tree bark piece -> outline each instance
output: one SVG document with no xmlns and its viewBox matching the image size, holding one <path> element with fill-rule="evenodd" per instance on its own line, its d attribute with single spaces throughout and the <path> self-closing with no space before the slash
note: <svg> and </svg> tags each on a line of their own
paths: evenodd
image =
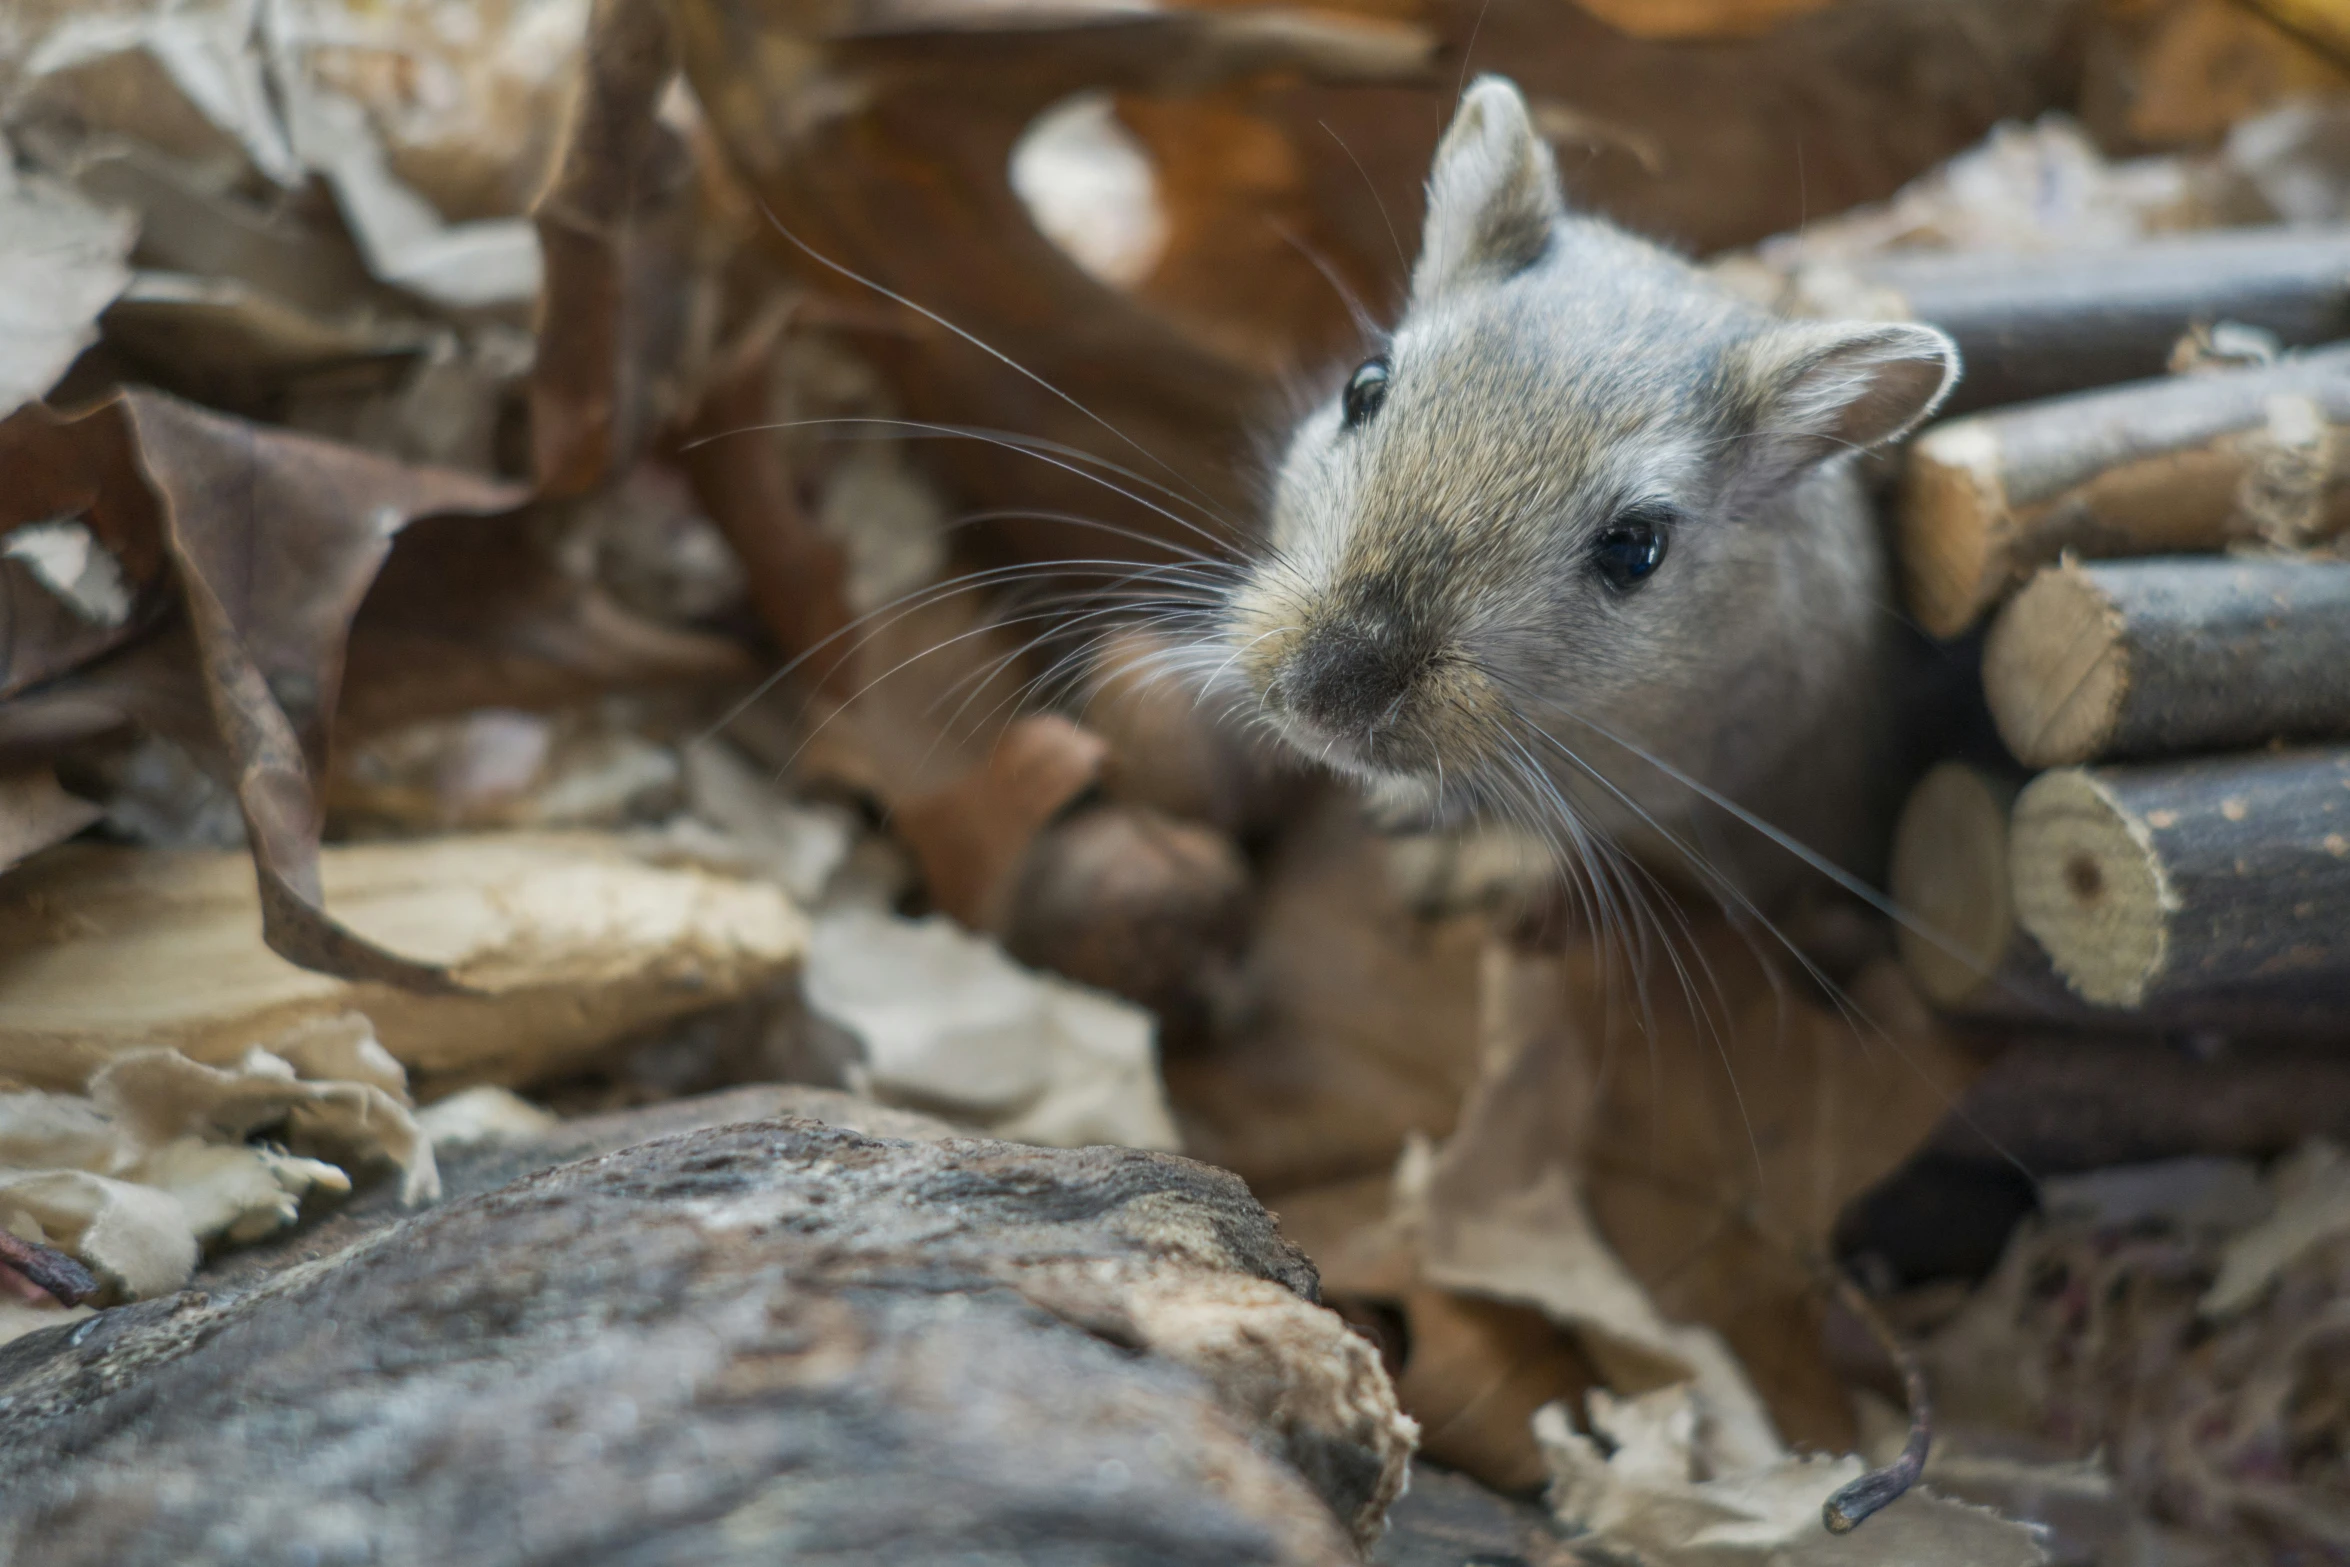
<svg viewBox="0 0 2350 1567">
<path fill-rule="evenodd" d="M 1909 610 L 1932 636 L 1957 636 L 2033 570 L 2069 551 L 2088 558 L 2210 551 L 2248 541 L 2300 547 L 2333 536 L 2350 522 L 2350 350 L 2330 350 L 2260 368 L 2173 377 L 1937 425 L 1912 445 L 1899 511 L 1900 563 Z"/>
<path fill-rule="evenodd" d="M 2350 336 L 2350 228 L 2306 229 L 2278 227 L 2212 231 L 2107 247 L 2028 254 L 1970 252 L 1890 256 L 1806 274 L 1798 285 L 1804 297 L 1824 301 L 1861 294 L 1877 313 L 1910 315 L 1948 331 L 1959 344 L 1967 375 L 1954 394 L 1953 411 L 1972 410 L 2162 375 L 2176 341 L 2194 325 L 2228 321 L 2267 330 L 2288 348 L 2308 346 Z"/>
<path fill-rule="evenodd" d="M 950 1563 L 979 1550 L 1007 1559 L 1340 1565 L 1357 1561 L 1401 1485 L 1410 1439 L 1372 1348 L 1312 1301 L 1315 1274 L 1236 1179 L 1201 1165 L 1128 1150 L 1046 1151 L 975 1140 L 899 1143 L 799 1120 L 717 1127 L 554 1169 L 404 1223 L 228 1299 L 183 1294 L 19 1341 L 0 1354 L 0 1553 L 24 1567 L 74 1563 L 323 1560 L 363 1542 L 384 1559 L 437 1562 Z"/>
<path fill-rule="evenodd" d="M 2223 750 L 2284 738 L 2321 739 L 2350 733 L 2350 561 L 2158 560 L 2084 566 L 2070 563 L 2040 572 L 1998 616 L 1985 643 L 1983 674 L 1989 706 L 2004 742 L 2020 761 L 2037 768 L 2106 759 Z"/>
<path fill-rule="evenodd" d="M 2254 1013 L 2275 1006 L 2343 1009 L 2350 1004 L 2350 749 L 2321 749 L 2129 768 L 2063 769 L 2041 775 L 2018 797 L 2010 844 L 2010 869 L 2020 921 L 2048 951 L 2055 969 L 2075 994 L 2099 1005 L 2137 1009 L 2156 1020 L 2175 1007 Z"/>
</svg>

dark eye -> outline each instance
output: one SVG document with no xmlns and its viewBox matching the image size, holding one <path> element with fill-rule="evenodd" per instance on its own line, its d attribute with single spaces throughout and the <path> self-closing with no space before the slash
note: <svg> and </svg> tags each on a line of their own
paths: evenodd
<svg viewBox="0 0 2350 1567">
<path fill-rule="evenodd" d="M 1347 382 L 1342 397 L 1342 412 L 1345 427 L 1351 429 L 1359 427 L 1376 413 L 1386 394 L 1390 375 L 1389 365 L 1384 358 L 1372 358 L 1358 367 Z"/>
<path fill-rule="evenodd" d="M 1593 541 L 1591 559 L 1593 568 L 1612 590 L 1625 593 L 1641 585 L 1659 568 L 1667 552 L 1670 515 L 1660 510 L 1637 508 L 1620 515 Z"/>
</svg>

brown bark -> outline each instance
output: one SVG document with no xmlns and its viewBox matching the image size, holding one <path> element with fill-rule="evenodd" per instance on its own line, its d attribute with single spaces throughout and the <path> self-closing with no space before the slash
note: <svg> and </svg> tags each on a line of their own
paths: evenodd
<svg viewBox="0 0 2350 1567">
<path fill-rule="evenodd" d="M 0 1553 L 20 1564 L 319 1561 L 361 1543 L 381 1559 L 437 1562 L 946 1563 L 982 1550 L 1010 1559 L 1285 1564 L 1356 1562 L 1400 1485 L 1409 1440 L 1372 1349 L 1311 1301 L 1315 1274 L 1235 1178 L 1184 1160 L 1120 1149 L 1040 1150 L 978 1140 L 891 1141 L 798 1119 L 718 1127 L 555 1168 L 374 1233 L 335 1256 L 254 1283 L 143 1303 L 0 1349 Z"/>
<path fill-rule="evenodd" d="M 2289 348 L 2315 345 L 2350 335 L 2350 230 L 2273 227 L 2213 231 L 2103 247 L 2025 255 L 1989 252 L 1893 255 L 1854 264 L 1846 281 L 1889 307 L 1941 327 L 1958 341 L 1967 372 L 1952 405 L 1959 412 L 2161 375 L 2177 340 L 2195 325 L 2226 321 L 2264 329 Z M 1805 291 L 1822 294 L 1830 282 L 1815 276 Z"/>
<path fill-rule="evenodd" d="M 2068 551 L 2091 558 L 2216 550 L 2242 540 L 2301 546 L 2339 533 L 2350 519 L 2350 350 L 2332 350 L 2253 369 L 2168 378 L 1941 424 L 1912 446 L 1899 516 L 1900 552 L 1907 605 L 1930 635 L 1954 637 L 2034 570 Z"/>
<path fill-rule="evenodd" d="M 2056 770 L 2037 779 L 2017 798 L 2008 861 L 2020 922 L 2048 951 L 2055 970 L 2075 995 L 2101 1006 L 2133 1009 L 2154 1023 L 2190 1009 L 2203 1016 L 2243 1015 L 2255 1027 L 2275 1011 L 2299 1011 L 2350 1034 L 2350 749 L 2335 748 L 2130 767 Z"/>
<path fill-rule="evenodd" d="M 2225 750 L 2283 738 L 2314 739 L 2350 734 L 2350 561 L 2144 560 L 2089 566 L 2068 563 L 2041 572 L 1997 617 L 1985 645 L 1983 676 L 1991 713 L 2009 749 L 2028 766 L 2049 767 L 2103 759 Z"/>
</svg>

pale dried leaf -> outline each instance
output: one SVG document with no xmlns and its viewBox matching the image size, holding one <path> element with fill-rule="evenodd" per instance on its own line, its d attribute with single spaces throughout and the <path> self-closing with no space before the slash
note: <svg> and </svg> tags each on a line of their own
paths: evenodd
<svg viewBox="0 0 2350 1567">
<path fill-rule="evenodd" d="M 22 70 L 30 101 L 19 112 L 62 112 L 81 124 L 120 132 L 172 153 L 218 162 L 223 151 L 233 151 L 269 180 L 291 188 L 304 174 L 274 106 L 261 38 L 263 0 L 198 0 L 185 4 L 156 4 L 139 12 L 69 16 L 35 46 Z"/>
<path fill-rule="evenodd" d="M 366 1012 L 386 1049 L 409 1068 L 441 1074 L 441 1087 L 486 1080 L 524 1082 L 579 1062 L 614 1040 L 657 1021 L 734 998 L 786 971 L 799 955 L 805 925 L 779 889 L 695 869 L 649 867 L 596 837 L 517 834 L 339 847 L 324 854 L 325 887 L 359 928 L 451 967 L 466 993 L 434 995 L 337 979 L 286 963 L 259 939 L 252 867 L 238 855 L 65 846 L 0 883 L 0 1070 L 41 1085 L 76 1089 L 129 1043 L 169 1045 L 211 1065 L 232 1065 L 253 1044 L 305 1019 Z"/>
<path fill-rule="evenodd" d="M 101 817 L 103 808 L 63 789 L 51 768 L 38 767 L 0 775 L 0 871 L 9 868 L 35 853 L 69 838 Z"/>
<path fill-rule="evenodd" d="M 2350 1233 L 2350 1155 L 2323 1141 L 2307 1144 L 2284 1162 L 2273 1178 L 2279 1202 L 2269 1217 L 2231 1237 L 2221 1254 L 2219 1274 L 2199 1303 L 2199 1313 L 2211 1318 L 2233 1314 L 2254 1303 L 2287 1268 L 2325 1242 Z"/>
<path fill-rule="evenodd" d="M 73 1254 L 128 1298 L 145 1298 L 180 1288 L 193 1271 L 199 1248 L 182 1206 L 169 1194 L 147 1186 L 78 1170 L 0 1171 L 0 1221 L 15 1231 L 19 1214 L 35 1222 L 50 1244 Z"/>
<path fill-rule="evenodd" d="M 1106 1143 L 1170 1149 L 1179 1145 L 1157 1078 L 1152 1019 L 1137 1007 L 1013 965 L 993 943 L 969 934 L 941 916 L 917 922 L 870 910 L 844 910 L 819 919 L 810 942 L 804 985 L 811 1007 L 855 1037 L 866 1054 L 862 1070 L 877 1096 L 980 1122 L 997 1136 L 1061 1146 Z"/>
<path fill-rule="evenodd" d="M 1830 1535 L 1822 1521 L 1822 1506 L 1831 1494 L 1864 1472 L 1860 1459 L 1806 1455 L 1724 1472 L 1704 1466 L 1698 1453 L 1699 1408 L 1689 1385 L 1676 1385 L 1624 1400 L 1595 1390 L 1587 1412 L 1598 1441 L 1575 1430 L 1563 1406 L 1548 1405 L 1535 1418 L 1535 1433 L 1553 1470 L 1552 1504 L 1562 1523 L 1599 1553 L 1656 1567 L 1822 1567 L 1899 1562 L 1906 1567 L 2036 1567 L 2048 1558 L 2031 1530 L 1987 1511 L 1914 1490 L 1849 1535 Z"/>
<path fill-rule="evenodd" d="M 482 1085 L 459 1092 L 420 1111 L 417 1120 L 436 1150 L 524 1141 L 543 1135 L 558 1125 L 557 1117 L 497 1085 Z"/>
<path fill-rule="evenodd" d="M 47 393 L 85 347 L 97 338 L 96 319 L 130 280 L 126 259 L 138 226 L 132 216 L 95 207 L 69 188 L 40 176 L 15 173 L 6 140 L 0 140 L 0 419 Z"/>
<path fill-rule="evenodd" d="M 314 1149 L 355 1167 L 381 1158 L 401 1169 L 403 1201 L 414 1203 L 436 1197 L 440 1187 L 430 1148 L 404 1098 L 367 1082 L 304 1082 L 284 1060 L 255 1045 L 230 1070 L 204 1065 L 167 1048 L 135 1051 L 118 1056 L 94 1076 L 89 1089 L 93 1101 L 143 1144 L 156 1147 L 190 1135 L 221 1143 L 240 1143 L 260 1128 L 284 1125 L 286 1142 L 297 1151 Z"/>
<path fill-rule="evenodd" d="M 333 1164 L 277 1153 L 266 1148 L 187 1137 L 167 1142 L 139 1162 L 132 1175 L 141 1184 L 167 1193 L 182 1207 L 189 1229 L 199 1242 L 222 1238 L 232 1243 L 249 1243 L 296 1222 L 303 1197 L 314 1188 L 338 1194 L 350 1191 L 349 1177 Z"/>
</svg>

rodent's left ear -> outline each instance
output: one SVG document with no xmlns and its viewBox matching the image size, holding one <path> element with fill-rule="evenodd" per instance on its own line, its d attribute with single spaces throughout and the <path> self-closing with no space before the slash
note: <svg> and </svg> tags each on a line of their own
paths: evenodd
<svg viewBox="0 0 2350 1567">
<path fill-rule="evenodd" d="M 1955 344 L 1938 329 L 1906 321 L 1786 325 L 1748 346 L 1742 377 L 1752 404 L 1752 431 L 1767 442 L 1792 446 L 1784 455 L 1806 462 L 1870 447 L 1908 433 L 1939 405 L 1959 377 L 1959 357 Z"/>
<path fill-rule="evenodd" d="M 1507 277 L 1535 263 L 1549 243 L 1552 224 L 1565 214 L 1555 164 L 1547 144 L 1537 134 L 1526 103 L 1514 83 L 1489 74 L 1471 84 L 1438 147 L 1429 179 L 1422 247 L 1412 278 L 1412 300 L 1421 304 L 1468 280 Z"/>
</svg>

